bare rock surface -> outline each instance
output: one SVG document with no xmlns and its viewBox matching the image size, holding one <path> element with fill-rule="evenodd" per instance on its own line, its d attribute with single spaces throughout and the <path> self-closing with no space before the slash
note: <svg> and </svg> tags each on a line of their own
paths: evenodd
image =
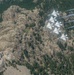
<svg viewBox="0 0 74 75">
<path fill-rule="evenodd" d="M 23 7 L 23 9 L 18 6 L 10 6 L 12 7 L 8 8 L 9 9 L 2 14 L 3 20 L 0 24 L 0 51 L 2 51 L 2 53 L 0 55 L 1 56 L 0 60 L 1 58 L 0 63 L 1 61 L 0 65 L 6 65 L 4 64 L 3 63 L 8 60 L 9 61 L 17 59 L 18 61 L 20 58 L 22 52 L 23 52 L 22 48 L 23 50 L 22 46 L 23 46 L 22 42 L 22 38 L 24 37 L 25 32 L 24 32 L 26 27 L 25 24 L 31 24 L 36 21 L 36 25 L 38 22 L 38 18 L 39 18 L 37 10 L 32 11 L 24 9 Z M 31 29 L 29 27 L 28 31 L 31 33 Z M 33 19 L 28 19 L 31 18 Z M 3 52 L 3 56 L 2 54 Z"/>
<path fill-rule="evenodd" d="M 0 66 L 1 64 L 1 69 L 3 68 L 2 65 L 5 67 L 7 67 L 4 65 L 8 64 L 7 61 L 12 62 L 12 61 L 16 61 L 16 62 L 18 61 L 24 63 L 23 60 L 23 56 L 22 58 L 23 52 L 24 50 L 24 53 L 29 53 L 24 56 L 25 57 L 25 61 L 30 62 L 28 63 L 33 64 L 35 60 L 40 63 L 42 61 L 43 55 L 47 54 L 52 55 L 53 55 L 54 51 L 57 51 L 55 52 L 59 51 L 60 51 L 60 50 L 57 44 L 55 43 L 57 42 L 51 41 L 52 40 L 54 39 L 54 35 L 53 38 L 50 40 L 48 39 L 50 39 L 49 36 L 51 37 L 51 34 L 50 36 L 48 32 L 49 31 L 44 31 L 43 28 L 40 23 L 41 18 L 39 14 L 39 12 L 40 10 L 36 8 L 33 10 L 27 10 L 23 8 L 21 8 L 18 6 L 12 5 L 14 6 L 10 6 L 10 8 L 9 8 L 5 11 L 4 12 L 2 15 L 3 20 L 0 24 L 0 51 L 2 51 L 1 55 Z M 56 41 L 56 39 L 54 40 Z M 56 47 L 56 50 L 55 49 Z M 40 61 L 37 61 L 38 60 Z"/>
<path fill-rule="evenodd" d="M 11 66 L 9 67 L 7 67 L 6 72 L 5 70 L 4 75 L 31 75 L 29 69 L 25 68 L 27 67 L 17 65 L 17 69 Z"/>
</svg>

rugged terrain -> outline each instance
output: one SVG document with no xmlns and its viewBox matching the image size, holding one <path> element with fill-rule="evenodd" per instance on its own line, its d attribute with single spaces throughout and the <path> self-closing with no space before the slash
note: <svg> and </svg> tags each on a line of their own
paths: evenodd
<svg viewBox="0 0 74 75">
<path fill-rule="evenodd" d="M 35 8 L 30 10 L 23 8 L 19 7 L 21 6 L 14 5 L 10 6 L 7 10 L 2 13 L 1 16 L 3 21 L 0 22 L 0 70 L 1 74 L 3 74 L 7 73 L 9 68 L 13 68 L 8 66 L 13 66 L 16 70 L 17 68 L 17 64 L 22 66 L 26 66 L 30 71 L 31 74 L 36 75 L 73 75 L 74 73 L 74 40 L 74 34 L 73 36 L 74 30 L 66 31 L 69 37 L 68 41 L 58 40 L 56 35 L 50 33 L 50 32 L 45 26 L 45 20 L 48 14 L 49 13 L 45 11 L 50 8 L 48 7 L 44 7 L 48 5 L 48 0 L 47 2 L 44 0 L 44 2 L 42 2 L 40 6 L 35 7 Z M 36 2 L 36 0 L 33 1 Z"/>
</svg>

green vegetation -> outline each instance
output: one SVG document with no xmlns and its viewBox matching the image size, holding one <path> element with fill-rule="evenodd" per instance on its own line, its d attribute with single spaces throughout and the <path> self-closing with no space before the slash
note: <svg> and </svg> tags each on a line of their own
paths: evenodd
<svg viewBox="0 0 74 75">
<path fill-rule="evenodd" d="M 29 55 L 27 50 L 24 50 L 24 53 L 27 58 L 29 58 Z"/>
<path fill-rule="evenodd" d="M 28 33 L 29 31 L 28 27 L 27 29 L 25 29 L 22 31 Z"/>
<path fill-rule="evenodd" d="M 31 74 L 36 75 L 49 75 L 45 70 L 45 68 L 44 67 L 39 65 L 38 62 L 35 61 L 33 64 L 33 65 L 28 64 L 30 63 L 26 63 L 26 66 L 31 70 Z"/>
<path fill-rule="evenodd" d="M 70 51 L 74 51 L 74 48 L 72 46 L 68 46 L 68 48 Z"/>
<path fill-rule="evenodd" d="M 74 56 L 73 54 L 69 57 L 67 57 L 60 52 L 61 53 L 57 53 L 57 56 L 58 60 L 56 59 L 54 59 L 48 56 L 47 54 L 42 57 L 44 58 L 43 61 L 44 66 L 40 66 L 40 64 L 39 63 L 35 61 L 32 66 L 31 64 L 30 66 L 30 63 L 26 63 L 26 66 L 30 69 L 32 74 L 35 75 L 49 75 L 48 71 L 49 72 L 50 70 L 51 74 L 58 75 L 73 75 L 74 71 L 73 73 L 74 69 L 74 58 L 73 60 Z M 50 69 L 49 70 L 49 68 L 50 68 Z"/>
<path fill-rule="evenodd" d="M 26 27 L 23 31 L 23 32 L 28 33 L 30 29 L 31 28 L 35 27 L 35 23 L 31 23 L 33 24 L 25 24 L 25 28 Z"/>
<path fill-rule="evenodd" d="M 71 23 L 66 23 L 64 26 L 66 30 L 70 31 L 70 30 L 74 29 L 74 28 L 73 25 L 74 27 L 74 22 L 69 22 Z M 69 28 L 72 27 L 73 27 L 73 28 Z"/>
<path fill-rule="evenodd" d="M 46 57 L 46 61 L 47 61 L 46 65 L 48 65 L 48 61 L 49 63 L 50 66 L 49 66 L 51 70 L 51 73 L 55 75 L 73 75 L 72 71 L 74 71 L 74 68 L 72 68 L 74 63 L 74 62 L 71 62 L 70 64 L 69 58 L 68 58 L 60 52 L 61 53 L 57 53 L 57 55 L 58 61 L 57 59 L 53 60 L 53 58 Z M 72 60 L 73 60 L 73 59 L 72 58 Z M 71 63 L 72 63 L 72 64 L 71 65 Z M 48 66 L 47 67 L 48 69 Z"/>
<path fill-rule="evenodd" d="M 51 3 L 51 7 L 56 8 L 54 9 L 58 8 L 60 11 L 63 11 L 74 8 L 74 0 L 54 0 L 56 1 L 51 0 L 50 3 Z"/>
<path fill-rule="evenodd" d="M 0 75 L 4 75 L 3 72 L 0 72 Z"/>
<path fill-rule="evenodd" d="M 42 39 L 40 33 L 36 32 L 33 32 L 33 34 L 35 38 L 35 40 L 41 43 L 42 45 Z"/>
<path fill-rule="evenodd" d="M 66 50 L 67 44 L 68 43 L 64 43 L 64 44 L 60 41 L 58 41 L 57 44 L 60 48 L 62 50 Z"/>
<path fill-rule="evenodd" d="M 30 23 L 32 24 L 28 24 L 24 25 L 27 27 L 25 28 L 31 28 L 35 26 L 35 23 Z"/>
<path fill-rule="evenodd" d="M 0 22 L 4 21 L 3 20 L 1 16 L 0 18 Z"/>
<path fill-rule="evenodd" d="M 74 70 L 74 54 L 73 52 L 70 56 L 71 61 L 70 59 L 71 62 L 73 72 Z"/>
<path fill-rule="evenodd" d="M 14 0 L 7 0 L 7 1 L 2 3 L 1 5 L 0 3 L 0 13 L 1 13 L 6 10 L 6 9 L 12 5 L 17 5 L 23 8 L 29 9 L 30 10 L 34 9 L 37 5 L 40 5 L 41 1 L 39 0 L 38 1 L 37 3 L 33 3 L 33 0 L 21 0 L 23 1 L 18 0 L 12 1 Z"/>
</svg>

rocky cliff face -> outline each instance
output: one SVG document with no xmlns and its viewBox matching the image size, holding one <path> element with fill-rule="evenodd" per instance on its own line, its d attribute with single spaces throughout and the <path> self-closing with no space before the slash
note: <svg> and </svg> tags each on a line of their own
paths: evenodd
<svg viewBox="0 0 74 75">
<path fill-rule="evenodd" d="M 43 10 L 39 8 L 36 7 L 36 8 L 32 10 L 28 10 L 24 8 L 22 8 L 18 6 L 12 5 L 14 6 L 10 6 L 7 10 L 2 13 L 2 17 L 3 21 L 0 24 L 0 72 L 4 71 L 6 67 L 10 65 L 15 66 L 17 64 L 24 65 L 28 67 L 31 71 L 31 74 L 36 75 L 66 75 L 70 75 L 70 72 L 73 75 L 73 63 L 74 61 L 72 61 L 73 57 L 74 49 L 74 41 L 73 35 L 71 35 L 69 34 L 73 33 L 73 30 L 68 32 L 69 33 L 67 34 L 71 36 L 70 37 L 66 42 L 62 41 L 58 41 L 57 36 L 53 34 L 51 34 L 49 30 L 43 25 L 45 25 L 43 21 L 44 21 L 44 16 L 42 12 Z M 64 72 L 61 74 L 62 70 Z M 63 68 L 64 66 L 64 70 Z M 71 67 L 71 71 L 70 69 Z M 66 68 L 66 72 L 65 70 Z"/>
<path fill-rule="evenodd" d="M 2 15 L 3 20 L 0 24 L 0 44 L 1 58 L 0 62 L 5 62 L 0 64 L 1 65 L 3 64 L 4 66 L 7 62 L 8 61 L 12 62 L 13 61 L 17 61 L 15 62 L 19 61 L 21 64 L 23 60 L 22 56 L 24 51 L 25 57 L 25 61 L 29 62 L 28 61 L 32 64 L 36 59 L 36 61 L 39 60 L 39 64 L 41 60 L 42 62 L 42 59 L 41 59 L 43 55 L 47 54 L 45 53 L 52 54 L 53 54 L 53 52 L 56 47 L 58 52 L 60 50 L 58 46 L 55 42 L 51 42 L 49 39 L 49 36 L 52 37 L 51 35 L 46 35 L 49 33 L 46 31 L 44 31 L 43 27 L 41 25 L 41 16 L 39 14 L 40 9 L 39 11 L 39 9 L 35 9 L 31 11 L 32 10 L 27 10 L 23 8 L 21 8 L 18 6 L 12 6 L 5 11 L 4 12 Z M 53 39 L 54 38 L 50 39 L 53 40 Z"/>
<path fill-rule="evenodd" d="M 24 9 L 21 8 L 17 6 L 11 6 L 9 9 L 2 14 L 3 20 L 1 24 L 0 22 L 0 31 L 1 29 L 0 36 L 1 34 L 0 41 L 1 39 L 0 44 L 1 57 L 0 60 L 1 58 L 0 62 L 9 60 L 9 61 L 17 59 L 15 60 L 19 60 L 22 52 L 23 52 L 25 45 L 26 39 L 25 38 L 30 36 L 32 34 L 32 30 L 34 29 L 30 28 L 31 26 L 35 26 L 35 28 L 38 23 L 40 17 L 38 15 L 38 10 L 36 9 L 32 11 L 31 11 Z M 3 64 L 2 62 L 0 65 Z M 27 34 L 28 32 L 29 36 Z"/>
</svg>

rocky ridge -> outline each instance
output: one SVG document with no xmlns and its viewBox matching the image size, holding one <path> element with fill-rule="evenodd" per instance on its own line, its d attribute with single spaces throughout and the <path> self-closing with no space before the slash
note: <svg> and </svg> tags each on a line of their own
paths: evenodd
<svg viewBox="0 0 74 75">
<path fill-rule="evenodd" d="M 12 6 L 5 11 L 2 15 L 3 20 L 0 24 L 0 37 L 1 35 L 0 40 L 1 40 L 0 43 L 0 51 L 2 52 L 1 55 L 2 56 L 0 61 L 3 62 L 1 61 L 5 61 L 5 64 L 7 60 L 8 61 L 12 62 L 14 60 L 18 61 L 20 60 L 24 60 L 21 57 L 22 52 L 23 54 L 23 50 L 25 54 L 26 53 L 25 61 L 26 59 L 26 61 L 30 61 L 31 63 L 38 59 L 39 60 L 41 61 L 41 57 L 47 53 L 49 54 L 53 54 L 53 51 L 56 47 L 58 52 L 59 50 L 58 44 L 57 46 L 56 43 L 53 43 L 48 41 L 49 37 L 48 35 L 47 37 L 48 32 L 43 30 L 43 28 L 40 24 L 41 17 L 39 15 L 39 9 L 34 9 L 33 11 L 24 9 L 25 8 L 21 8 L 18 6 L 14 6 L 16 5 Z M 54 44 L 54 48 L 53 46 L 52 44 Z M 0 64 L 1 66 L 3 63 Z M 52 47 L 52 52 L 51 50 Z M 44 42 L 45 41 L 47 42 Z"/>
<path fill-rule="evenodd" d="M 6 69 L 3 67 L 9 66 L 9 64 L 13 65 L 18 64 L 22 65 L 22 64 L 26 66 L 30 69 L 32 74 L 37 75 L 43 74 L 41 75 L 51 75 L 55 74 L 60 75 L 62 70 L 59 69 L 59 65 L 61 68 L 61 64 L 63 64 L 63 65 L 68 71 L 70 67 L 73 71 L 72 64 L 72 62 L 68 64 L 66 63 L 70 62 L 71 59 L 69 56 L 71 56 L 74 52 L 74 44 L 73 40 L 74 40 L 73 36 L 69 37 L 71 38 L 65 42 L 63 41 L 58 41 L 57 37 L 56 35 L 52 35 L 48 32 L 50 31 L 43 26 L 46 25 L 42 22 L 44 21 L 40 14 L 41 9 L 36 8 L 32 10 L 28 10 L 23 8 L 21 8 L 18 6 L 12 5 L 14 6 L 9 7 L 2 15 L 3 20 L 0 24 L 0 51 L 1 49 L 0 58 L 1 58 L 0 62 L 0 66 L 1 70 L 0 71 L 4 71 Z M 69 32 L 69 36 L 72 31 L 73 33 L 73 30 Z M 70 73 L 65 73 L 68 75 L 70 75 Z M 67 56 L 68 58 L 64 57 Z M 59 72 L 57 71 L 60 70 Z M 57 55 L 58 53 L 58 57 Z M 70 59 L 68 59 L 69 57 Z M 65 63 L 65 67 L 64 65 Z M 55 69 L 54 67 L 55 65 Z M 70 66 L 67 66 L 68 65 Z M 58 73 L 60 74 L 57 74 Z"/>
</svg>

